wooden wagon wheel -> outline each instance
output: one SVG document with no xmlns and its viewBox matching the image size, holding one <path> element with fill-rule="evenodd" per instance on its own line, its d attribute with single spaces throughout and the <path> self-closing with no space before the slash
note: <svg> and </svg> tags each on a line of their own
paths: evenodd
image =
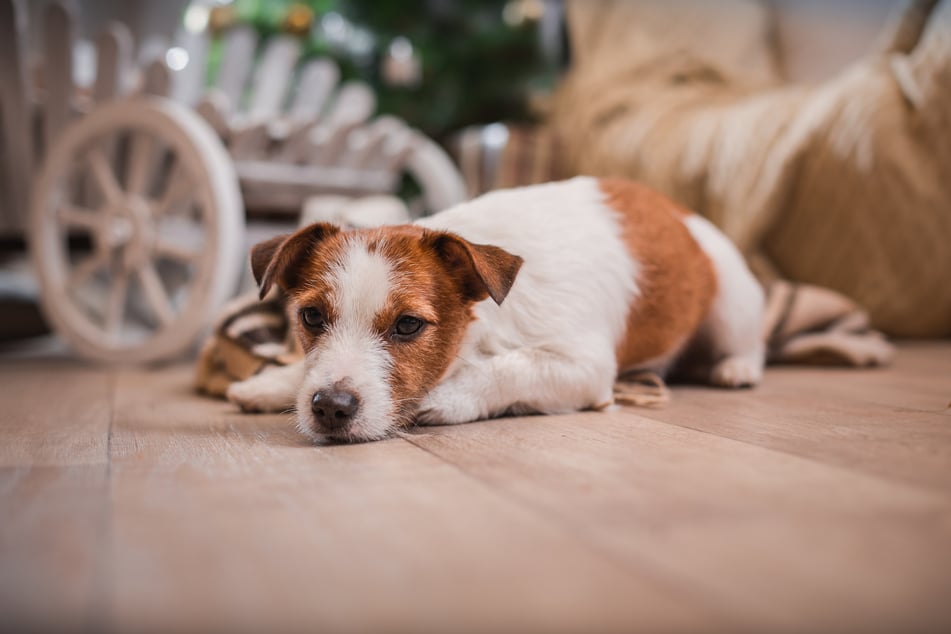
<svg viewBox="0 0 951 634">
<path fill-rule="evenodd" d="M 244 211 L 232 162 L 212 129 L 191 110 L 162 98 L 140 97 L 101 105 L 66 129 L 49 150 L 34 189 L 30 222 L 31 256 L 39 278 L 42 307 L 55 329 L 85 356 L 105 361 L 147 362 L 179 355 L 191 345 L 236 288 L 243 266 Z"/>
</svg>

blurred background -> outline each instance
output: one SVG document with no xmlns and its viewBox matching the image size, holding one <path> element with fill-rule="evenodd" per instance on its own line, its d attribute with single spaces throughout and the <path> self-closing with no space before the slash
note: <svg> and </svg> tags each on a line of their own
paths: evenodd
<svg viewBox="0 0 951 634">
<path fill-rule="evenodd" d="M 79 2 L 77 33 L 89 43 L 113 19 L 129 26 L 139 58 L 148 58 L 164 45 L 168 51 L 179 29 L 207 30 L 213 37 L 238 24 L 250 24 L 264 38 L 287 31 L 302 39 L 307 55 L 326 55 L 339 62 L 346 77 L 360 77 L 378 89 L 380 111 L 396 114 L 430 134 L 444 135 L 469 124 L 532 118 L 532 97 L 543 103 L 569 62 L 564 0 L 418 0 L 413 2 L 342 0 L 313 0 L 306 2 L 279 0 L 188 1 L 184 0 L 86 0 Z M 768 0 L 777 13 L 778 38 L 788 78 L 801 81 L 822 81 L 868 52 L 902 0 Z M 37 49 L 42 41 L 41 17 L 50 0 L 37 0 L 27 3 L 31 47 Z M 387 61 L 408 59 L 405 72 L 387 71 Z M 218 57 L 209 60 L 208 71 L 213 76 Z M 176 64 L 188 63 L 184 58 L 171 54 Z"/>
<path fill-rule="evenodd" d="M 951 153 L 949 3 L 932 0 L 738 0 L 698 1 L 428 0 L 393 2 L 362 0 L 111 0 L 10 2 L 4 1 L 5 52 L 0 212 L 4 314 L 0 338 L 17 339 L 54 329 L 86 357 L 149 360 L 187 352 L 235 290 L 250 285 L 241 257 L 250 243 L 284 226 L 320 218 L 356 224 L 410 220 L 489 190 L 587 174 L 641 179 L 714 221 L 739 244 L 765 283 L 782 278 L 833 290 L 869 312 L 873 326 L 895 337 L 943 337 L 951 334 L 951 291 L 939 272 L 951 269 L 951 194 L 946 177 Z M 143 94 L 187 108 L 159 133 L 151 122 L 167 116 L 135 105 Z M 99 147 L 124 197 L 103 204 L 106 171 L 88 161 L 91 147 Z M 111 126 L 94 117 L 118 101 L 127 104 Z M 176 145 L 171 130 L 192 130 L 193 117 L 216 138 L 189 133 Z M 150 129 L 152 153 L 142 151 L 136 133 Z M 215 184 L 209 173 L 232 174 L 238 184 Z M 175 200 L 176 188 L 193 190 L 195 200 Z M 63 213 L 66 203 L 90 214 Z M 179 216 L 174 227 L 160 217 Z"/>
</svg>

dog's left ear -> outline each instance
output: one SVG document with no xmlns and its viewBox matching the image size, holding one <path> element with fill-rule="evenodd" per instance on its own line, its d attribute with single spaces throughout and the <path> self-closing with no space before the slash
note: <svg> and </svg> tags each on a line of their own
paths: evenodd
<svg viewBox="0 0 951 634">
<path fill-rule="evenodd" d="M 510 290 L 523 263 L 523 259 L 495 246 L 472 243 L 452 233 L 440 232 L 435 234 L 432 240 L 433 248 L 448 270 L 460 282 L 464 295 L 476 301 L 481 301 L 488 296 L 500 305 Z"/>
<path fill-rule="evenodd" d="M 340 231 L 339 227 L 326 223 L 316 223 L 289 235 L 281 235 L 255 245 L 251 251 L 251 266 L 254 277 L 260 288 L 260 299 L 264 298 L 272 286 L 276 285 L 286 290 L 297 284 L 297 276 L 301 269 L 304 261 L 322 241 Z"/>
</svg>

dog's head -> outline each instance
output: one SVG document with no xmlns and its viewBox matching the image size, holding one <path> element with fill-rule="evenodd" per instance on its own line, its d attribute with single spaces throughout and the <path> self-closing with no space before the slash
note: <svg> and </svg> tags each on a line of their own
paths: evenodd
<svg viewBox="0 0 951 634">
<path fill-rule="evenodd" d="M 522 259 L 494 246 L 473 244 L 456 235 L 408 225 L 349 231 L 320 222 L 286 236 L 281 236 L 254 246 L 251 256 L 252 268 L 263 298 L 275 284 L 287 293 L 297 320 L 297 334 L 306 353 L 307 374 L 297 399 L 298 428 L 314 440 L 375 440 L 412 421 L 421 398 L 436 385 L 455 357 L 472 315 L 473 304 L 491 297 L 498 304 L 506 297 L 522 264 Z"/>
</svg>

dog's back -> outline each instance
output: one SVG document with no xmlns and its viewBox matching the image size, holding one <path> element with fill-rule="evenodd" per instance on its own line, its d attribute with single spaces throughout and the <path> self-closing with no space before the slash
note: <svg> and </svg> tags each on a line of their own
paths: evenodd
<svg viewBox="0 0 951 634">
<path fill-rule="evenodd" d="M 500 351 L 510 347 L 532 346 L 573 359 L 602 377 L 599 400 L 610 400 L 609 384 L 619 371 L 642 368 L 664 372 L 692 340 L 705 339 L 712 363 L 731 355 L 732 349 L 716 350 L 717 331 L 735 316 L 745 323 L 731 330 L 753 331 L 755 342 L 729 342 L 738 348 L 759 348 L 758 318 L 762 311 L 762 293 L 733 247 L 712 225 L 643 185 L 627 181 L 579 177 L 566 181 L 491 193 L 421 221 L 424 226 L 452 231 L 471 241 L 494 244 L 523 257 L 525 263 L 506 301 L 500 307 L 485 301 L 475 307 L 479 321 L 471 326 L 468 342 L 473 349 Z M 730 305 L 722 307 L 724 294 Z"/>
<path fill-rule="evenodd" d="M 549 354 L 573 359 L 577 366 L 589 366 L 592 374 L 613 380 L 615 373 L 615 347 L 625 334 L 628 310 L 638 293 L 639 265 L 629 254 L 620 231 L 617 215 L 604 205 L 604 195 L 594 179 L 578 178 L 573 180 L 491 193 L 421 221 L 422 226 L 451 231 L 474 243 L 493 244 L 521 257 L 525 261 L 506 300 L 500 306 L 486 300 L 473 307 L 477 319 L 470 325 L 461 357 L 477 354 L 498 354 L 517 348 L 536 348 Z M 610 399 L 610 393 L 600 393 L 598 400 Z"/>
</svg>

